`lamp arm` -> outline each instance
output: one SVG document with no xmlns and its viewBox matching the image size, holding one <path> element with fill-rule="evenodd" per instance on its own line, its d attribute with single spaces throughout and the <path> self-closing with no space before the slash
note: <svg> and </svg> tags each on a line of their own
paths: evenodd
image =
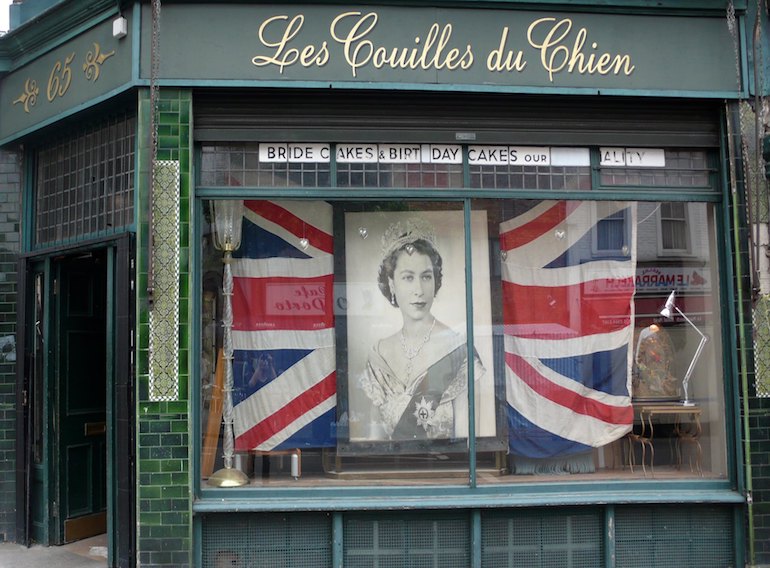
<svg viewBox="0 0 770 568">
<path fill-rule="evenodd" d="M 688 398 L 688 389 L 689 381 L 698 360 L 702 354 L 704 347 L 708 340 L 708 337 L 677 307 L 675 307 L 676 310 L 685 320 L 701 337 L 699 344 L 692 358 L 688 368 L 682 381 L 686 401 Z"/>
<path fill-rule="evenodd" d="M 702 337 L 688 368 L 685 375 L 683 379 L 683 383 L 686 391 L 687 384 L 689 383 L 690 377 L 694 370 L 695 365 L 702 354 L 704 347 L 708 340 L 706 336 Z"/>
</svg>

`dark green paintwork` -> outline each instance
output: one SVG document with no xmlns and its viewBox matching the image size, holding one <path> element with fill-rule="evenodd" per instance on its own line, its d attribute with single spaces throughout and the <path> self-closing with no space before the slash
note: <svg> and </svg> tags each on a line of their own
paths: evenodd
<svg viewBox="0 0 770 568">
<path fill-rule="evenodd" d="M 60 282 L 60 289 L 57 294 L 57 387 L 56 391 L 58 436 L 57 469 L 59 513 L 56 543 L 64 542 L 64 523 L 68 520 L 105 511 L 107 503 L 106 476 L 106 434 L 86 435 L 86 426 L 106 422 L 107 363 L 106 358 L 106 301 L 107 297 L 106 260 L 103 254 L 68 258 L 58 263 L 57 276 Z"/>
<path fill-rule="evenodd" d="M 5 76 L 0 83 L 0 111 L 2 115 L 0 122 L 0 140 L 76 108 L 113 90 L 130 81 L 131 77 L 132 52 L 130 35 L 120 40 L 112 37 L 112 21 L 106 21 L 68 42 L 42 55 L 30 63 Z M 36 93 L 33 97 L 28 93 Z"/>
<path fill-rule="evenodd" d="M 473 10 L 412 7 L 405 18 L 404 9 L 390 6 L 366 7 L 303 5 L 230 5 L 226 10 L 214 5 L 169 5 L 163 8 L 164 47 L 159 70 L 163 80 L 177 80 L 190 85 L 197 80 L 214 81 L 311 81 L 332 84 L 392 84 L 480 86 L 520 90 L 585 89 L 594 93 L 610 90 L 708 93 L 738 91 L 733 40 L 723 18 L 657 16 L 561 12 L 557 10 Z M 372 49 L 423 50 L 433 23 L 438 25 L 438 34 L 446 33 L 446 47 L 438 49 L 438 39 L 426 51 L 425 65 L 420 62 L 411 69 L 376 68 L 372 62 L 356 67 L 368 58 Z M 333 38 L 331 27 L 336 17 L 345 14 L 373 14 L 363 27 L 373 27 L 361 40 L 349 46 L 347 57 L 342 43 Z M 569 72 L 563 59 L 582 52 L 584 63 L 607 52 L 613 62 L 616 56 L 628 56 L 633 72 L 626 74 L 626 63 L 606 74 Z M 513 62 L 520 51 L 523 70 L 489 71 L 487 58 L 499 47 L 507 26 L 503 60 L 511 50 Z M 528 40 L 528 27 L 542 18 L 548 19 L 533 29 L 532 44 L 542 44 L 549 28 L 557 22 L 570 21 L 555 33 L 564 39 L 545 51 L 533 47 Z M 346 35 L 360 16 L 351 15 L 342 19 L 335 32 L 338 37 Z M 459 50 L 455 62 L 473 60 L 468 68 L 450 70 L 446 58 L 452 49 Z M 142 45 L 150 45 L 149 9 L 144 8 Z M 144 49 L 139 77 L 149 78 L 150 55 Z M 290 22 L 294 23 L 292 39 L 282 48 L 277 46 Z M 254 57 L 294 62 L 283 66 L 278 63 L 253 64 Z M 258 38 L 261 24 L 274 17 L 281 17 L 264 29 L 264 43 Z M 581 50 L 575 47 L 581 29 L 586 29 Z"/>
</svg>

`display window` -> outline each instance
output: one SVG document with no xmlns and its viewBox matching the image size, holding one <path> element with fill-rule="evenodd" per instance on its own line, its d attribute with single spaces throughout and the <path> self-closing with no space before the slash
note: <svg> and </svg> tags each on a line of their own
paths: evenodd
<svg viewBox="0 0 770 568">
<path fill-rule="evenodd" d="M 664 151 L 638 169 L 599 163 L 599 176 L 592 175 L 591 159 L 601 158 L 601 149 L 444 145 L 305 145 L 300 151 L 289 145 L 244 144 L 203 147 L 200 193 L 223 194 L 200 199 L 200 456 L 202 488 L 223 468 L 242 471 L 248 486 L 506 484 L 549 479 L 639 479 L 726 478 L 727 456 L 715 207 L 706 201 L 612 200 L 591 191 L 592 183 L 636 184 L 649 175 L 650 186 L 708 182 L 705 153 L 676 151 L 667 169 Z M 280 197 L 271 187 L 311 187 L 307 196 Z M 577 198 L 532 197 L 539 190 L 579 191 Z M 415 190 L 408 199 L 387 196 L 401 187 Z M 465 191 L 434 196 L 435 188 Z"/>
</svg>

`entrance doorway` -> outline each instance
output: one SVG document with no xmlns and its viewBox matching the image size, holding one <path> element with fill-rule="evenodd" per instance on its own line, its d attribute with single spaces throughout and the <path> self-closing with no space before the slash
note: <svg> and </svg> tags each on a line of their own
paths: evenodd
<svg viewBox="0 0 770 568">
<path fill-rule="evenodd" d="M 109 369 L 108 360 L 107 257 L 105 249 L 51 259 L 33 265 L 33 310 L 35 325 L 27 327 L 27 340 L 32 349 L 30 392 L 30 470 L 29 489 L 32 541 L 52 545 L 68 543 L 105 532 L 107 527 L 107 390 Z"/>
<path fill-rule="evenodd" d="M 107 447 L 106 432 L 107 378 L 110 371 L 107 360 L 107 266 L 105 250 L 62 258 L 54 263 L 54 271 L 58 290 L 54 290 L 54 320 L 56 341 L 53 347 L 54 453 L 53 468 L 58 517 L 54 532 L 57 544 L 66 543 L 107 532 Z"/>
<path fill-rule="evenodd" d="M 110 566 L 130 566 L 134 556 L 134 480 L 132 368 L 131 362 L 132 309 L 133 253 L 132 241 L 127 237 L 100 247 L 27 262 L 24 352 L 26 356 L 24 378 L 26 428 L 24 460 L 27 466 L 24 482 L 25 540 L 45 545 L 60 545 L 106 533 Z"/>
</svg>

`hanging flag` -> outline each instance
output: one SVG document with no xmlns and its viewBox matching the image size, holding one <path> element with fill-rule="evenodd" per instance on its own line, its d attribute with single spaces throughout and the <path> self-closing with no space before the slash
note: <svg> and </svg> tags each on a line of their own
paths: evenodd
<svg viewBox="0 0 770 568">
<path fill-rule="evenodd" d="M 234 426 L 236 451 L 329 447 L 336 444 L 336 365 L 334 336 L 332 207 L 324 202 L 245 200 L 241 245 L 233 256 L 233 320 Z"/>
<path fill-rule="evenodd" d="M 551 458 L 579 453 L 608 444 L 630 431 L 634 419 L 630 394 L 632 358 L 634 281 L 636 258 L 635 207 L 630 203 L 575 201 L 540 201 L 500 225 L 506 390 L 510 452 L 528 458 Z"/>
</svg>

